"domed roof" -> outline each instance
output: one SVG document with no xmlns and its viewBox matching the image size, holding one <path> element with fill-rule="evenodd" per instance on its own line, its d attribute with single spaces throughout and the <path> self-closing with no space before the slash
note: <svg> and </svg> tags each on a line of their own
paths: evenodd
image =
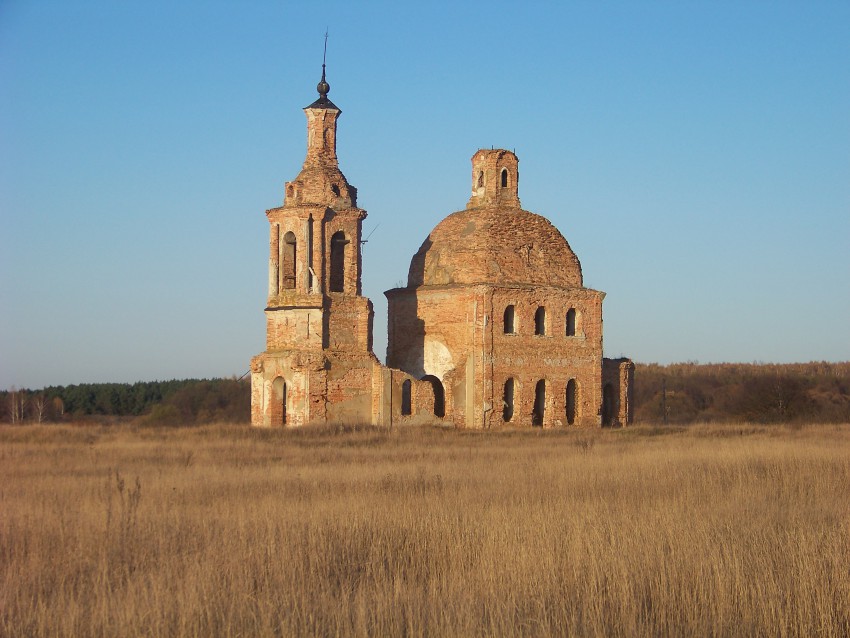
<svg viewBox="0 0 850 638">
<path fill-rule="evenodd" d="M 437 225 L 412 259 L 408 279 L 408 286 L 467 284 L 526 285 L 569 287 L 582 287 L 582 276 L 580 262 L 561 233 L 544 217 L 516 208 L 493 206 L 473 208 L 451 214 Z"/>
</svg>

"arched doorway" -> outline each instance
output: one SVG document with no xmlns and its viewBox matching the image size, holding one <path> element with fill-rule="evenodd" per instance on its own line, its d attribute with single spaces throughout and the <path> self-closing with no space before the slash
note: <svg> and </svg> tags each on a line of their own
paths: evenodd
<svg viewBox="0 0 850 638">
<path fill-rule="evenodd" d="M 412 411 L 411 381 L 408 379 L 403 382 L 402 387 L 401 414 L 404 416 L 411 415 Z"/>
<path fill-rule="evenodd" d="M 573 425 L 577 415 L 577 385 L 575 379 L 570 379 L 567 384 L 566 389 L 566 399 L 565 403 L 566 407 L 566 420 L 569 425 Z"/>
<path fill-rule="evenodd" d="M 513 377 L 506 380 L 504 385 L 503 398 L 503 422 L 510 422 L 513 417 L 514 411 L 514 389 L 515 385 Z"/>
<path fill-rule="evenodd" d="M 434 395 L 434 415 L 439 418 L 443 418 L 445 415 L 445 395 L 443 386 L 440 380 L 435 376 L 431 375 L 427 375 L 422 378 L 423 381 L 428 381 L 432 387 Z"/>
<path fill-rule="evenodd" d="M 272 383 L 272 393 L 270 407 L 270 425 L 273 427 L 286 425 L 287 421 L 287 386 L 285 380 L 281 377 L 276 377 Z"/>
<path fill-rule="evenodd" d="M 606 383 L 603 388 L 602 415 L 602 425 L 606 427 L 614 425 L 614 421 L 616 412 L 616 398 L 613 387 L 610 383 Z"/>
<path fill-rule="evenodd" d="M 537 426 L 543 426 L 544 421 L 546 394 L 546 387 L 545 380 L 540 379 L 537 383 L 535 389 L 535 397 L 532 418 L 532 425 Z"/>
</svg>

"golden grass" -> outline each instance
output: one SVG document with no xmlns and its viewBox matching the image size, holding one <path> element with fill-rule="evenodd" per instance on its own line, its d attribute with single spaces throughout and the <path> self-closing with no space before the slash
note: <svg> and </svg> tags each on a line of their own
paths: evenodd
<svg viewBox="0 0 850 638">
<path fill-rule="evenodd" d="M 848 636 L 850 627 L 850 426 L 805 427 L 797 430 L 751 426 L 703 426 L 665 430 L 642 427 L 613 431 L 471 433 L 437 429 L 257 431 L 240 425 L 171 430 L 82 427 L 28 426 L 0 428 L 0 636 L 546 636 L 551 635 L 660 636 Z"/>
</svg>

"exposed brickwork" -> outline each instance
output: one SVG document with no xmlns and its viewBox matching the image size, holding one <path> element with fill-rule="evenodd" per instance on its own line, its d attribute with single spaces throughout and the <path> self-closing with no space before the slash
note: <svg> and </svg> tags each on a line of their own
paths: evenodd
<svg viewBox="0 0 850 638">
<path fill-rule="evenodd" d="M 566 424 L 566 387 L 571 378 L 578 386 L 575 425 L 599 425 L 600 419 L 602 353 L 601 292 L 583 289 L 479 285 L 475 286 L 442 286 L 396 289 L 387 293 L 390 311 L 387 363 L 418 376 L 431 374 L 443 379 L 447 373 L 454 371 L 451 395 L 454 399 L 454 422 L 468 426 L 474 418 L 476 427 L 495 427 L 503 424 L 504 384 L 509 377 L 515 381 L 514 408 L 510 423 L 521 424 L 529 421 L 534 401 L 534 387 L 538 380 L 545 379 L 547 387 L 543 426 L 550 427 Z M 566 316 L 570 307 L 577 310 L 579 326 L 574 337 L 566 335 Z M 545 308 L 544 335 L 535 334 L 535 316 L 539 308 Z M 505 308 L 514 306 L 514 332 L 505 334 Z"/>
<path fill-rule="evenodd" d="M 269 286 L 266 312 L 267 324 L 266 352 L 252 359 L 252 423 L 261 426 L 295 426 L 317 422 L 373 422 L 373 377 L 378 363 L 372 351 L 373 308 L 369 300 L 361 296 L 361 228 L 367 212 L 356 207 L 356 189 L 350 185 L 338 167 L 336 152 L 336 123 L 341 112 L 331 102 L 317 103 L 305 109 L 308 125 L 308 147 L 305 162 L 297 178 L 286 183 L 284 205 L 267 211 L 270 228 Z"/>
<path fill-rule="evenodd" d="M 626 358 L 603 360 L 603 374 L 602 383 L 603 387 L 602 418 L 603 425 L 623 425 L 633 422 L 633 410 L 631 398 L 635 366 L 632 361 Z M 611 400 L 607 401 L 604 396 L 606 387 L 611 387 Z"/>
<path fill-rule="evenodd" d="M 462 427 L 484 428 L 537 425 L 544 427 L 619 425 L 631 422 L 631 391 L 634 367 L 628 359 L 602 360 L 602 293 L 583 287 L 581 264 L 560 232 L 546 218 L 520 209 L 518 159 L 514 153 L 500 149 L 478 151 L 472 158 L 472 194 L 465 210 L 449 215 L 430 234 L 411 261 L 407 286 L 386 292 L 389 302 L 387 367 L 381 365 L 372 352 L 372 304 L 361 293 L 361 231 L 366 212 L 357 207 L 357 193 L 339 169 L 336 154 L 336 127 L 339 111 L 324 95 L 306 110 L 308 124 L 308 153 L 298 178 L 286 184 L 284 205 L 267 211 L 270 227 L 269 288 L 267 306 L 267 351 L 252 360 L 252 422 L 259 426 L 293 426 L 321 422 L 373 423 L 388 426 L 443 421 Z"/>
<path fill-rule="evenodd" d="M 582 275 L 579 261 L 559 231 L 546 218 L 515 208 L 497 208 L 489 207 L 457 212 L 444 219 L 431 233 L 412 260 L 408 277 L 408 286 L 489 283 L 582 287 Z"/>
</svg>

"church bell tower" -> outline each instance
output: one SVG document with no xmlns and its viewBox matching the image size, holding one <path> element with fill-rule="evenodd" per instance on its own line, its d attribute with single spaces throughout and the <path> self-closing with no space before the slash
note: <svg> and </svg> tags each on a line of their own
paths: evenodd
<svg viewBox="0 0 850 638">
<path fill-rule="evenodd" d="M 336 151 L 337 122 L 342 111 L 327 97 L 330 90 L 323 63 L 321 80 L 317 86 L 319 98 L 304 109 L 307 119 L 307 153 L 300 173 L 285 185 L 284 205 L 265 211 L 270 227 L 270 242 L 266 320 L 266 351 L 252 359 L 252 424 L 259 426 L 300 425 L 315 422 L 324 422 L 332 415 L 328 397 L 335 369 L 345 368 L 345 360 L 368 358 L 370 366 L 373 359 L 371 338 L 373 312 L 371 302 L 361 295 L 361 246 L 362 224 L 367 212 L 357 207 L 357 191 L 340 171 Z"/>
</svg>

